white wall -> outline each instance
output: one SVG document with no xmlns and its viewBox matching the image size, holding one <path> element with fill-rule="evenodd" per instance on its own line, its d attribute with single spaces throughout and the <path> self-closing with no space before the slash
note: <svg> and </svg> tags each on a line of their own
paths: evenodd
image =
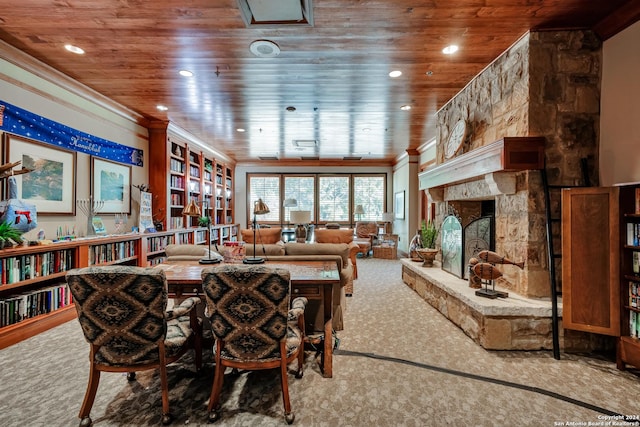
<svg viewBox="0 0 640 427">
<path fill-rule="evenodd" d="M 601 106 L 599 163 L 600 167 L 600 185 L 609 186 L 620 183 L 640 181 L 640 77 L 640 21 L 605 42 L 603 48 L 603 62 Z"/>
<path fill-rule="evenodd" d="M 393 233 L 398 235 L 398 252 L 408 254 L 408 247 L 411 240 L 418 228 L 420 212 L 420 201 L 418 185 L 419 160 L 418 156 L 407 156 L 401 158 L 394 167 L 393 190 L 392 198 L 399 192 L 404 192 L 404 219 L 395 219 L 393 226 Z M 396 213 L 394 206 L 394 214 Z"/>
<path fill-rule="evenodd" d="M 132 166 L 132 184 L 148 183 L 148 134 L 146 129 L 125 116 L 80 96 L 54 83 L 15 65 L 6 50 L 0 49 L 0 100 L 83 132 L 127 146 L 142 149 L 144 153 L 144 167 Z M 86 218 L 80 210 L 76 210 L 76 216 L 57 216 L 38 214 L 38 224 L 37 228 L 25 234 L 25 238 L 35 240 L 38 230 L 43 229 L 48 239 L 55 238 L 55 231 L 59 226 L 72 228 L 75 224 L 77 234 L 82 235 L 86 234 Z M 90 192 L 90 155 L 77 152 L 76 189 L 76 199 L 88 199 Z M 139 191 L 132 189 L 132 214 L 129 219 L 128 228 L 137 224 L 137 214 L 139 207 Z M 114 215 L 100 215 L 104 222 L 108 233 L 114 231 Z"/>
</svg>

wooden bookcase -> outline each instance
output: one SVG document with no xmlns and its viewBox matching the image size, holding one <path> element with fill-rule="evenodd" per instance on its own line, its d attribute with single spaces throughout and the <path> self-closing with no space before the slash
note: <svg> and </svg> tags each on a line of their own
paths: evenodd
<svg viewBox="0 0 640 427">
<path fill-rule="evenodd" d="M 166 122 L 157 122 L 149 127 L 150 143 L 149 157 L 150 169 L 149 181 L 153 199 L 153 208 L 160 218 L 165 230 L 187 229 L 198 226 L 198 218 L 194 217 L 189 218 L 182 215 L 182 211 L 191 199 L 196 201 L 200 209 L 208 208 L 213 226 L 222 225 L 233 225 L 235 216 L 233 199 L 234 189 L 234 167 L 209 156 L 181 136 L 170 133 Z"/>
<path fill-rule="evenodd" d="M 123 235 L 123 236 L 99 238 L 57 243 L 51 245 L 23 247 L 0 250 L 0 284 L 0 349 L 37 334 L 74 318 L 76 315 L 65 280 L 66 272 L 71 269 L 93 265 L 128 264 L 138 265 L 140 251 L 138 235 Z"/>
<path fill-rule="evenodd" d="M 621 327 L 617 350 L 617 369 L 625 369 L 627 363 L 640 369 L 640 301 L 637 296 L 640 291 L 640 242 L 640 195 L 635 194 L 640 190 L 640 185 L 620 186 L 620 210 L 622 215 L 620 231 L 621 253 L 620 306 L 621 316 Z"/>
<path fill-rule="evenodd" d="M 72 319 L 76 316 L 65 281 L 66 272 L 70 269 L 95 265 L 106 265 L 121 264 L 145 266 L 153 266 L 165 260 L 165 248 L 170 243 L 195 243 L 207 245 L 207 228 L 191 228 L 153 233 L 130 234 L 82 239 L 39 246 L 20 247 L 0 250 L 0 350 Z M 237 239 L 238 224 L 213 226 L 211 236 L 212 242 L 221 245 L 226 241 Z M 8 314 L 7 310 L 13 310 L 13 314 Z M 21 314 L 16 318 L 16 310 Z"/>
<path fill-rule="evenodd" d="M 626 185 L 614 187 L 593 187 L 564 189 L 562 196 L 562 240 L 563 328 L 613 336 L 617 338 L 617 367 L 624 370 L 627 363 L 640 368 L 640 342 L 638 338 L 640 327 L 640 300 L 633 301 L 629 291 L 635 283 L 640 289 L 640 266 L 634 271 L 634 253 L 640 254 L 640 244 L 633 240 L 633 233 L 637 235 L 640 228 L 640 215 L 636 209 L 636 192 L 640 185 Z"/>
</svg>

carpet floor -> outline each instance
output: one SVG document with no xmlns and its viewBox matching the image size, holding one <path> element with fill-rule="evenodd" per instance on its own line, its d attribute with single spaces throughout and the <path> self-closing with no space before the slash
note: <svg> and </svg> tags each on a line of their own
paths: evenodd
<svg viewBox="0 0 640 427">
<path fill-rule="evenodd" d="M 333 379 L 323 378 L 318 367 L 319 356 L 311 350 L 306 353 L 304 378 L 296 379 L 289 374 L 290 394 L 297 426 L 533 426 L 588 425 L 624 425 L 624 417 L 640 416 L 640 379 L 636 371 L 618 371 L 610 357 L 561 353 L 561 360 L 555 360 L 550 352 L 485 351 L 401 282 L 401 264 L 395 260 L 358 259 L 359 276 L 345 314 L 345 330 L 338 333 L 339 347 L 334 356 Z M 85 391 L 88 375 L 88 347 L 75 320 L 0 351 L 0 426 L 75 426 L 79 421 L 77 416 Z M 139 372 L 136 381 L 128 382 L 123 374 L 103 373 L 92 413 L 95 427 L 160 425 L 161 404 L 158 372 Z M 275 370 L 225 375 L 221 426 L 285 426 L 278 374 Z M 206 351 L 204 372 L 196 377 L 191 356 L 169 367 L 170 399 L 175 425 L 205 425 L 207 420 L 206 408 L 213 378 L 212 352 Z"/>
</svg>

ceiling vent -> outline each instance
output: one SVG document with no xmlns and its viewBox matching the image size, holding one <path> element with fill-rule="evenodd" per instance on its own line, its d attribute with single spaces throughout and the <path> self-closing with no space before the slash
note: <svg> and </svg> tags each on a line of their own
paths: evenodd
<svg viewBox="0 0 640 427">
<path fill-rule="evenodd" d="M 313 0 L 238 0 L 238 3 L 242 18 L 247 27 L 264 26 L 271 26 L 294 25 L 313 26 Z"/>
<path fill-rule="evenodd" d="M 275 43 L 271 41 L 267 40 L 257 40 L 252 42 L 250 46 L 250 50 L 255 56 L 265 58 L 270 58 L 278 56 L 280 54 L 280 50 L 279 46 Z"/>
<path fill-rule="evenodd" d="M 293 146 L 300 148 L 313 148 L 317 147 L 317 140 L 293 140 Z"/>
</svg>

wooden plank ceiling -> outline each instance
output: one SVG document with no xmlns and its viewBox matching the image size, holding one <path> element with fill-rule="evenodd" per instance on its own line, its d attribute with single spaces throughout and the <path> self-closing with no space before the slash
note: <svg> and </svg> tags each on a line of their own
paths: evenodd
<svg viewBox="0 0 640 427">
<path fill-rule="evenodd" d="M 313 26 L 290 25 L 246 27 L 237 0 L 197 0 L 186 2 L 167 0 L 0 0 L 0 39 L 141 115 L 141 124 L 168 120 L 240 163 L 252 163 L 265 156 L 276 156 L 282 164 L 305 164 L 301 158 L 320 158 L 307 164 L 333 163 L 390 165 L 404 152 L 412 153 L 435 135 L 435 113 L 479 72 L 530 29 L 594 28 L 606 37 L 628 21 L 632 0 L 395 0 L 316 0 L 313 9 Z M 258 39 L 276 42 L 281 54 L 261 59 L 250 52 L 250 44 Z M 317 140 L 317 146 L 308 148 L 295 147 L 293 140 Z M 65 52 L 64 44 L 72 44 L 85 50 L 84 56 Z M 448 56 L 442 53 L 443 47 L 457 44 L 460 51 Z M 389 71 L 402 70 L 399 78 L 389 78 Z M 181 77 L 179 70 L 193 71 L 193 77 Z M 361 157 L 360 162 L 342 160 L 346 157 Z M 165 113 L 156 108 L 159 104 L 169 107 Z M 412 106 L 407 112 L 399 108 L 404 105 Z"/>
</svg>

